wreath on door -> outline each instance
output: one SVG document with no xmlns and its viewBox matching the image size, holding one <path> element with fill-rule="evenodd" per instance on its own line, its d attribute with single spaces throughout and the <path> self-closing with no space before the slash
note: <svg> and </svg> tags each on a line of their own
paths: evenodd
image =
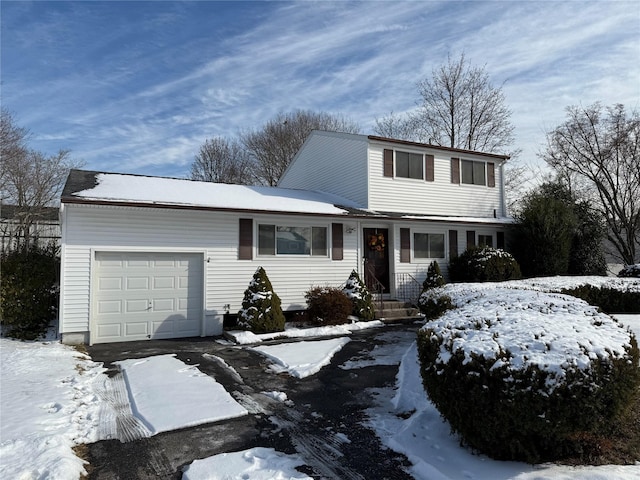
<svg viewBox="0 0 640 480">
<path fill-rule="evenodd" d="M 380 252 L 385 248 L 385 239 L 383 234 L 379 233 L 380 234 L 373 234 L 369 236 L 369 241 L 368 243 L 371 250 L 374 250 Z"/>
</svg>

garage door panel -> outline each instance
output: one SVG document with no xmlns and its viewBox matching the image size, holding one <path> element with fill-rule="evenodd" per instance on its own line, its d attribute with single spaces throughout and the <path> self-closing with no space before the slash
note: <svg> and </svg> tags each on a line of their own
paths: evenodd
<svg viewBox="0 0 640 480">
<path fill-rule="evenodd" d="M 96 343 L 104 342 L 192 336 L 200 335 L 203 303 L 203 258 L 200 254 L 177 253 L 131 253 L 97 252 L 96 257 L 96 288 L 94 292 L 95 316 L 93 322 L 96 334 L 92 336 L 92 341 Z"/>
<path fill-rule="evenodd" d="M 135 277 L 131 276 L 126 278 L 126 286 L 127 290 L 149 290 L 149 277 L 144 276 Z"/>
<path fill-rule="evenodd" d="M 153 276 L 153 287 L 155 290 L 164 289 L 174 289 L 176 284 L 175 277 L 173 276 L 166 276 L 162 277 L 158 276 Z"/>
<path fill-rule="evenodd" d="M 114 314 L 118 315 L 123 313 L 122 305 L 122 301 L 118 300 L 106 300 L 102 301 L 99 301 L 97 305 L 98 314 L 105 315 L 110 314 Z"/>
<path fill-rule="evenodd" d="M 101 291 L 107 291 L 111 290 L 122 291 L 122 277 L 112 277 L 114 278 L 106 277 L 101 277 L 98 282 L 98 289 Z"/>
<path fill-rule="evenodd" d="M 144 336 L 148 335 L 149 329 L 148 322 L 144 321 L 140 321 L 138 322 L 127 322 L 125 325 L 125 336 L 129 337 L 134 336 Z"/>
</svg>

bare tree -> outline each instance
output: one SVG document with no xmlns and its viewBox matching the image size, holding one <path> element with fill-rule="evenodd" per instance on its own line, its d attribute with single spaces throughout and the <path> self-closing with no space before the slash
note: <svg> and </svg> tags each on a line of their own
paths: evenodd
<svg viewBox="0 0 640 480">
<path fill-rule="evenodd" d="M 410 116 L 404 116 L 396 114 L 392 111 L 387 115 L 375 120 L 375 125 L 373 129 L 376 134 L 383 137 L 402 140 L 417 141 L 425 141 L 424 139 L 418 138 L 414 122 Z"/>
<path fill-rule="evenodd" d="M 0 193 L 2 204 L 15 206 L 14 220 L 17 224 L 12 234 L 27 246 L 31 240 L 34 225 L 46 215 L 46 208 L 56 204 L 65 180 L 70 169 L 82 165 L 78 162 L 71 161 L 68 150 L 61 150 L 56 154 L 48 156 L 27 147 L 26 143 L 29 137 L 29 130 L 16 125 L 13 115 L 3 109 L 0 121 L 0 158 Z"/>
<path fill-rule="evenodd" d="M 191 179 L 196 180 L 219 183 L 238 184 L 248 184 L 252 183 L 252 167 L 249 154 L 237 140 L 229 140 L 222 137 L 215 137 L 211 139 L 207 139 L 198 152 L 191 167 Z"/>
<path fill-rule="evenodd" d="M 599 102 L 587 107 L 571 106 L 566 109 L 568 120 L 548 133 L 546 149 L 541 155 L 544 160 L 570 183 L 583 188 L 573 188 L 584 196 L 589 197 L 606 221 L 608 229 L 608 239 L 615 250 L 614 255 L 627 264 L 637 263 L 640 245 L 640 116 L 636 110 L 627 115 L 624 105 L 618 104 L 604 109 Z"/>
<path fill-rule="evenodd" d="M 275 186 L 286 169 L 313 129 L 351 133 L 359 133 L 359 125 L 344 117 L 323 112 L 315 112 L 307 110 L 297 110 L 289 113 L 279 113 L 259 129 L 245 132 L 239 138 L 253 159 L 254 175 L 257 182 L 264 185 Z"/>
<path fill-rule="evenodd" d="M 502 87 L 494 87 L 485 68 L 471 66 L 463 54 L 455 61 L 449 54 L 447 62 L 433 69 L 431 77 L 417 83 L 419 97 L 417 110 L 404 117 L 391 114 L 376 122 L 375 132 L 380 135 L 412 140 L 431 144 L 478 151 L 497 153 L 504 153 L 514 140 L 514 127 L 511 122 L 511 112 L 506 105 Z M 519 153 L 511 151 L 511 157 Z"/>
</svg>

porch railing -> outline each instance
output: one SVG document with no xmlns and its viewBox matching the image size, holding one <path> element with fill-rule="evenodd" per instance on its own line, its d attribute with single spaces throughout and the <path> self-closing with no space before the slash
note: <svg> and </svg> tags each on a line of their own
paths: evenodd
<svg viewBox="0 0 640 480">
<path fill-rule="evenodd" d="M 375 302 L 376 300 L 379 304 L 379 311 L 381 312 L 384 308 L 383 296 L 385 289 L 384 285 L 375 275 L 375 273 L 371 265 L 365 260 L 365 266 L 364 270 L 365 276 L 365 284 L 369 290 L 373 297 Z"/>
<path fill-rule="evenodd" d="M 422 291 L 422 284 L 412 275 L 408 273 L 397 273 L 395 277 L 396 293 L 397 299 L 409 303 L 414 306 L 418 306 L 418 300 Z"/>
</svg>

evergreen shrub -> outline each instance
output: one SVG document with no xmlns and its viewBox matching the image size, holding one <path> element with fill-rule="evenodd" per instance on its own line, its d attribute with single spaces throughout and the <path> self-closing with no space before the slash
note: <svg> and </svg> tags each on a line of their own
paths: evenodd
<svg viewBox="0 0 640 480">
<path fill-rule="evenodd" d="M 430 263 L 430 264 L 427 270 L 427 275 L 422 285 L 423 291 L 435 288 L 444 286 L 446 282 L 445 282 L 444 278 L 441 273 L 439 265 L 436 260 Z"/>
<path fill-rule="evenodd" d="M 439 293 L 433 289 L 423 291 L 418 301 L 418 306 L 420 310 L 425 316 L 428 321 L 439 317 L 449 310 L 453 309 L 454 307 L 450 296 Z"/>
<path fill-rule="evenodd" d="M 630 408 L 640 387 L 639 351 L 635 337 L 610 318 L 576 299 L 564 305 L 557 299 L 532 306 L 539 313 L 519 319 L 512 307 L 523 298 L 505 290 L 496 299 L 496 304 L 501 304 L 494 314 L 478 314 L 478 304 L 487 313 L 486 298 L 473 299 L 463 311 L 453 310 L 434 322 L 429 322 L 418 332 L 418 351 L 423 384 L 431 400 L 445 419 L 467 445 L 496 459 L 524 461 L 532 464 L 580 455 L 588 447 L 581 439 L 590 439 Z M 570 318 L 536 318 L 549 305 L 569 316 L 577 303 L 585 312 Z M 572 336 L 572 352 L 563 354 L 566 332 L 571 331 L 574 320 L 580 325 Z M 603 336 L 615 337 L 616 351 L 612 352 Z M 581 343 L 581 329 L 591 332 L 587 338 L 594 344 Z M 551 321 L 568 323 L 558 331 L 550 329 Z M 552 350 L 542 362 L 528 359 L 539 358 Z"/>
<path fill-rule="evenodd" d="M 484 246 L 486 247 L 472 247 L 457 257 L 451 259 L 449 267 L 449 274 L 452 282 L 491 282 L 512 280 L 521 278 L 520 266 L 513 256 L 506 251 Z"/>
<path fill-rule="evenodd" d="M 254 274 L 252 279 L 248 287 L 245 291 L 241 309 L 238 313 L 238 327 L 245 330 L 249 330 L 257 334 L 283 331 L 285 324 L 285 317 L 281 308 L 281 301 L 277 294 L 273 291 L 272 285 L 264 269 L 260 266 Z"/>
<path fill-rule="evenodd" d="M 375 317 L 375 310 L 371 294 L 364 283 L 359 276 L 357 272 L 353 269 L 345 285 L 342 290 L 351 301 L 352 303 L 352 309 L 351 314 L 364 321 L 373 320 Z"/>
<path fill-rule="evenodd" d="M 628 265 L 623 268 L 618 274 L 618 277 L 629 278 L 640 278 L 640 264 L 636 264 L 632 265 Z"/>
<path fill-rule="evenodd" d="M 604 312 L 611 313 L 640 313 L 640 291 L 622 291 L 604 286 L 598 287 L 591 285 L 582 285 L 578 287 L 570 289 L 562 289 L 561 293 L 573 296 L 581 299 L 592 305 L 600 307 Z"/>
<path fill-rule="evenodd" d="M 312 287 L 305 295 L 308 307 L 307 311 L 309 319 L 314 325 L 335 325 L 347 323 L 353 307 L 351 301 L 341 289 L 330 287 Z"/>
<path fill-rule="evenodd" d="M 54 244 L 42 247 L 37 245 L 3 254 L 1 258 L 2 280 L 0 284 L 0 317 L 6 335 L 19 339 L 34 340 L 44 335 L 51 321 L 55 319 L 58 311 L 59 287 L 58 283 L 60 263 L 58 255 L 58 249 Z"/>
</svg>

